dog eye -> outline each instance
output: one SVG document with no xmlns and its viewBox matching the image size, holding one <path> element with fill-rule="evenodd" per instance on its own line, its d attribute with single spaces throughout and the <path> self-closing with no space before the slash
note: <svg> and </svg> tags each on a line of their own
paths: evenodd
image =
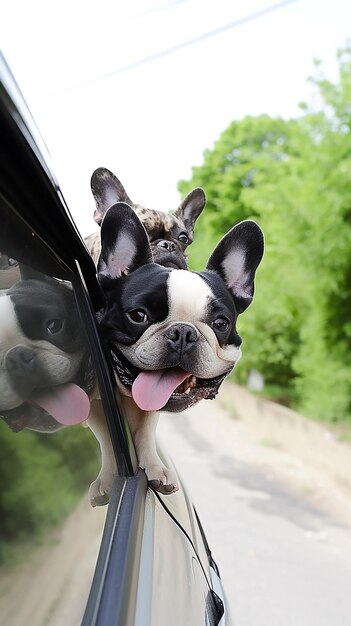
<svg viewBox="0 0 351 626">
<path fill-rule="evenodd" d="M 48 333 L 52 335 L 56 334 L 62 330 L 64 321 L 60 318 L 56 318 L 56 319 L 49 320 L 47 323 L 46 329 Z"/>
<path fill-rule="evenodd" d="M 127 313 L 127 315 L 131 320 L 132 321 L 138 323 L 144 323 L 148 321 L 148 317 L 144 310 L 140 309 L 136 309 Z"/>
<path fill-rule="evenodd" d="M 227 331 L 229 327 L 229 322 L 227 318 L 223 317 L 218 317 L 211 324 L 214 329 L 218 331 Z"/>
<path fill-rule="evenodd" d="M 189 242 L 189 238 L 187 234 L 184 232 L 182 232 L 178 237 L 178 239 L 181 243 L 186 244 Z"/>
</svg>

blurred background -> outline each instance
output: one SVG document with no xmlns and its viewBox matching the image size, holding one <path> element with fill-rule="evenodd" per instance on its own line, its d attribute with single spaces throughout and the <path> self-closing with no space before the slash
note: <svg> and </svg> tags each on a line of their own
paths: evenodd
<svg viewBox="0 0 351 626">
<path fill-rule="evenodd" d="M 234 224 L 249 217 L 258 221 L 266 236 L 265 258 L 258 271 L 254 303 L 238 321 L 238 331 L 243 337 L 243 358 L 235 371 L 235 380 L 311 418 L 335 426 L 339 438 L 351 441 L 351 45 L 350 40 L 351 4 L 342 0 L 321 3 L 314 0 L 248 0 L 244 2 L 189 0 L 101 0 L 97 2 L 1 0 L 0 19 L 1 48 L 19 84 L 52 157 L 54 169 L 71 212 L 83 236 L 98 229 L 93 220 L 94 203 L 90 188 L 90 176 L 97 167 L 107 167 L 118 176 L 133 201 L 149 208 L 172 211 L 193 187 L 204 187 L 208 203 L 196 225 L 195 240 L 189 250 L 190 268 L 202 270 L 216 242 Z M 70 512 L 96 471 L 98 456 L 95 443 L 85 430 L 68 429 L 52 438 L 27 432 L 15 440 L 1 423 L 0 446 L 11 451 L 12 464 L 2 468 L 0 510 L 5 523 L 0 538 L 0 561 L 7 565 L 16 561 L 11 545 L 37 532 L 38 536 Z M 32 481 L 33 453 L 39 462 L 34 467 L 44 497 L 36 498 L 36 483 Z M 23 487 L 14 488 L 18 468 Z M 0 581 L 8 588 L 8 580 L 2 576 Z M 223 517 L 218 514 L 215 531 Z"/>
<path fill-rule="evenodd" d="M 87 2 L 2 0 L 0 21 L 2 49 L 22 89 L 52 156 L 59 179 L 76 220 L 84 235 L 91 233 L 93 206 L 89 183 L 91 173 L 98 166 L 108 166 L 120 179 L 134 201 L 153 208 L 174 209 L 180 200 L 176 182 L 191 175 L 191 167 L 202 164 L 204 150 L 209 149 L 233 120 L 264 114 L 286 118 L 301 116 L 299 102 L 313 100 L 318 97 L 307 78 L 314 74 L 314 58 L 321 59 L 329 79 L 336 80 L 338 69 L 336 54 L 350 33 L 351 8 L 342 0 L 318 3 L 312 0 L 288 0 L 281 2 L 262 0 L 204 2 L 200 0 L 143 0 Z"/>
<path fill-rule="evenodd" d="M 350 340 L 351 171 L 350 150 L 351 57 L 347 38 L 350 32 L 351 6 L 343 0 L 319 4 L 311 0 L 288 0 L 276 3 L 262 0 L 204 2 L 200 0 L 132 0 L 128 2 L 56 2 L 3 0 L 1 4 L 2 46 L 52 156 L 54 167 L 72 214 L 84 236 L 97 229 L 92 217 L 94 206 L 89 183 L 94 168 L 105 165 L 119 177 L 133 201 L 154 209 L 176 209 L 182 196 L 195 186 L 203 186 L 209 201 L 197 225 L 195 242 L 190 251 L 190 266 L 201 269 L 218 238 L 235 223 L 246 217 L 257 219 L 266 235 L 266 258 L 259 271 L 256 302 L 240 322 L 245 358 L 235 374 L 244 382 L 253 368 L 260 373 L 258 388 L 264 384 L 266 393 L 312 417 L 344 422 L 350 420 Z"/>
</svg>

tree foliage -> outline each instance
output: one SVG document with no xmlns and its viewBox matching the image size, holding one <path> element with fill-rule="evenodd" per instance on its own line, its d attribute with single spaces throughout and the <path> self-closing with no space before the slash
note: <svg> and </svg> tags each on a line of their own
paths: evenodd
<svg viewBox="0 0 351 626">
<path fill-rule="evenodd" d="M 0 419 L 0 516 L 1 520 L 0 543 L 0 564 L 12 560 L 12 547 L 41 534 L 52 527 L 72 509 L 98 472 L 99 464 L 99 454 L 95 439 L 88 429 L 77 426 L 66 428 L 54 434 L 41 434 L 26 430 L 19 433 L 13 433 L 4 422 Z"/>
<path fill-rule="evenodd" d="M 266 245 L 265 256 L 257 274 L 255 299 L 253 304 L 237 323 L 243 338 L 243 358 L 236 375 L 244 381 L 249 370 L 255 368 L 263 373 L 267 385 L 278 386 L 294 406 L 311 416 L 335 421 L 350 419 L 351 409 L 351 157 L 351 47 L 339 52 L 339 77 L 335 85 L 322 75 L 320 66 L 316 66 L 316 75 L 311 81 L 319 100 L 318 109 L 303 104 L 300 118 L 287 120 L 272 118 L 265 115 L 234 121 L 225 129 L 212 149 L 205 151 L 202 165 L 193 168 L 191 179 L 178 183 L 182 195 L 195 186 L 203 186 L 208 197 L 206 208 L 197 225 L 195 241 L 190 252 L 191 266 L 196 269 L 202 269 L 211 250 L 220 237 L 237 222 L 247 218 L 255 219 L 264 230 Z"/>
</svg>

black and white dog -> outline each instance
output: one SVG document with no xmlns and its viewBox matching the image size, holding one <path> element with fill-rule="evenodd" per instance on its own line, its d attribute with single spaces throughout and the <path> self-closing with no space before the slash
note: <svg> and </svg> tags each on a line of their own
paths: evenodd
<svg viewBox="0 0 351 626">
<path fill-rule="evenodd" d="M 152 487 L 164 493 L 172 493 L 178 489 L 176 478 L 171 471 L 163 465 L 156 452 L 155 431 L 160 410 L 175 412 L 183 410 L 200 400 L 214 398 L 222 381 L 231 371 L 241 356 L 241 340 L 236 329 L 237 316 L 250 305 L 254 292 L 254 276 L 263 254 L 263 235 L 258 225 L 250 220 L 242 222 L 230 230 L 218 244 L 210 257 L 205 271 L 199 272 L 168 268 L 154 263 L 146 231 L 133 210 L 126 203 L 117 203 L 107 210 L 101 228 L 101 253 L 98 264 L 98 277 L 106 298 L 106 306 L 101 315 L 100 325 L 103 336 L 112 353 L 117 381 L 132 433 L 140 467 L 144 469 Z M 102 481 L 99 486 L 102 495 L 106 490 Z"/>
<path fill-rule="evenodd" d="M 88 418 L 90 407 L 89 395 L 94 388 L 94 377 L 72 290 L 66 283 L 48 277 L 20 265 L 21 279 L 10 288 L 0 293 L 0 415 L 12 430 L 17 432 L 25 428 L 43 432 L 54 432 L 63 426 L 80 422 Z"/>
<path fill-rule="evenodd" d="M 150 484 L 163 493 L 170 493 L 178 489 L 176 478 L 168 468 L 164 467 L 156 452 L 155 433 L 159 411 L 180 411 L 200 400 L 214 398 L 221 382 L 239 360 L 241 340 L 236 330 L 236 317 L 247 308 L 253 297 L 255 272 L 263 254 L 263 235 L 255 222 L 243 222 L 232 229 L 219 243 L 210 257 L 206 270 L 199 273 L 165 267 L 154 263 L 147 233 L 133 209 L 124 203 L 118 203 L 106 211 L 101 230 L 102 249 L 98 265 L 99 279 L 106 297 L 106 307 L 100 315 L 100 329 L 112 352 L 117 380 L 130 425 L 140 466 L 145 470 Z M 102 453 L 102 468 L 90 489 L 91 504 L 96 505 L 107 501 L 116 467 L 110 438 L 99 399 L 95 397 L 94 378 L 72 290 L 66 283 L 32 273 L 21 266 L 22 279 L 0 294 L 0 415 L 15 432 L 25 428 L 51 433 L 63 426 L 87 420 L 100 444 Z"/>
</svg>

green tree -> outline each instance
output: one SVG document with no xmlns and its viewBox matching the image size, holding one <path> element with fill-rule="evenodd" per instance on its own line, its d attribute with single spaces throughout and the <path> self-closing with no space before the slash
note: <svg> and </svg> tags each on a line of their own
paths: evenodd
<svg viewBox="0 0 351 626">
<path fill-rule="evenodd" d="M 41 434 L 26 430 L 19 433 L 13 433 L 4 422 L 0 419 L 0 516 L 1 520 L 0 543 L 0 564 L 12 559 L 12 547 L 39 536 L 67 515 L 95 477 L 99 468 L 97 444 L 89 429 L 84 429 L 80 425 L 64 429 L 54 434 Z"/>
<path fill-rule="evenodd" d="M 313 83 L 319 94 L 320 104 L 318 111 L 304 104 L 302 116 L 294 120 L 273 119 L 267 116 L 248 117 L 230 124 L 211 150 L 205 152 L 203 165 L 193 168 L 191 180 L 179 182 L 179 190 L 184 193 L 194 186 L 203 186 L 209 198 L 206 208 L 197 226 L 195 242 L 190 250 L 192 267 L 201 269 L 211 249 L 222 234 L 241 219 L 251 218 L 258 222 L 265 233 L 266 253 L 257 275 L 257 288 L 253 306 L 238 320 L 238 328 L 244 339 L 243 350 L 244 357 L 238 368 L 237 376 L 244 381 L 250 368 L 260 369 L 268 385 L 278 386 L 294 406 L 315 417 L 332 420 L 350 419 L 351 378 L 350 374 L 351 336 L 351 128 L 351 50 L 347 48 L 339 54 L 340 71 L 338 83 L 332 84 L 322 77 L 319 66 Z"/>
</svg>

